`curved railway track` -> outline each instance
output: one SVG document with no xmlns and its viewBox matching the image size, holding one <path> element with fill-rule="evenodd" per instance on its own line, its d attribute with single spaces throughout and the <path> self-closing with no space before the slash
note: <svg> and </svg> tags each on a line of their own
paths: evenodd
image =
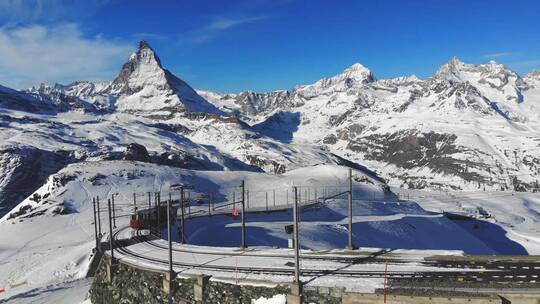
<svg viewBox="0 0 540 304">
<path fill-rule="evenodd" d="M 535 283 L 539 281 L 540 268 L 535 265 L 523 267 L 517 265 L 511 266 L 507 269 L 499 267 L 491 269 L 479 268 L 469 268 L 461 270 L 433 271 L 386 271 L 387 278 L 394 279 L 449 281 L 456 281 L 512 283 Z M 365 278 L 382 278 L 386 275 L 384 271 L 358 270 L 351 270 L 343 269 L 350 265 L 359 264 L 366 261 L 372 262 L 373 256 L 352 257 L 346 256 L 341 257 L 333 255 L 328 257 L 320 254 L 314 256 L 302 255 L 302 260 L 330 260 L 343 263 L 344 267 L 340 267 L 336 269 L 323 269 L 303 268 L 301 272 L 303 276 L 310 276 L 314 277 L 329 276 Z M 294 267 L 260 267 L 219 265 L 213 260 L 205 263 L 193 263 L 174 261 L 172 266 L 186 270 L 193 269 L 219 272 L 289 276 L 294 275 Z M 137 259 L 160 265 L 168 265 L 168 260 L 161 259 L 129 249 L 129 246 L 123 246 L 122 242 L 118 240 L 118 235 L 128 227 L 124 227 L 114 232 L 113 236 L 114 250 Z M 186 248 L 174 248 L 174 252 L 208 255 L 221 255 L 225 257 L 240 257 L 273 258 L 292 259 L 292 255 L 282 254 L 256 254 L 248 252 L 229 252 L 225 253 L 207 252 L 200 250 L 190 250 Z M 160 250 L 168 250 L 168 247 L 147 239 L 138 232 L 136 236 L 137 242 L 142 242 Z M 456 262 L 448 264 L 448 266 L 456 267 Z M 445 268 L 444 263 L 439 263 L 438 267 Z M 426 265 L 434 265 L 431 261 Z M 405 259 L 400 262 L 407 262 Z"/>
</svg>

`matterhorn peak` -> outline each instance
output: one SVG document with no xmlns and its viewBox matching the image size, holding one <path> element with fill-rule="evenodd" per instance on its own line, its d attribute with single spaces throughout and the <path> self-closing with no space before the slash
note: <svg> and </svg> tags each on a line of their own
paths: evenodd
<svg viewBox="0 0 540 304">
<path fill-rule="evenodd" d="M 141 40 L 139 43 L 139 50 L 144 49 L 149 49 L 154 50 L 150 47 L 149 43 L 144 40 Z"/>
<path fill-rule="evenodd" d="M 124 64 L 119 74 L 113 82 L 112 85 L 114 91 L 119 92 L 130 92 L 139 91 L 144 85 L 151 84 L 160 86 L 164 86 L 166 81 L 165 72 L 157 55 L 151 47 L 146 41 L 143 40 L 139 42 L 138 50 L 130 56 L 129 60 Z"/>
</svg>

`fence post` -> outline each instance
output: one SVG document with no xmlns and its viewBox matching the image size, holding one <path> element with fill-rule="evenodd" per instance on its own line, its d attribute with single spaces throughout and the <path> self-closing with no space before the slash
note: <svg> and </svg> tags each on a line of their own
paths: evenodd
<svg viewBox="0 0 540 304">
<path fill-rule="evenodd" d="M 169 303 L 173 303 L 173 289 L 174 283 L 173 285 L 175 275 L 174 273 L 173 266 L 172 255 L 172 251 L 171 218 L 171 205 L 172 201 L 171 197 L 171 193 L 169 193 L 169 199 L 167 202 L 167 215 L 168 243 L 169 265 L 169 290 L 168 297 Z"/>
<path fill-rule="evenodd" d="M 294 198 L 293 215 L 294 227 L 294 238 L 295 260 L 295 275 L 294 282 L 298 284 L 300 283 L 300 279 L 299 252 L 299 242 L 298 219 L 298 191 L 297 187 L 294 187 Z"/>
<path fill-rule="evenodd" d="M 353 169 L 349 168 L 349 180 L 348 201 L 348 210 L 349 220 L 348 243 L 348 249 L 350 250 L 354 249 L 352 238 L 353 230 L 353 223 L 352 219 L 353 215 L 352 208 L 352 188 L 352 170 Z"/>
<path fill-rule="evenodd" d="M 184 188 L 182 185 L 181 190 L 181 198 L 180 202 L 181 214 L 181 224 L 180 222 L 181 228 L 181 234 L 180 238 L 181 244 L 184 244 L 185 242 L 185 233 L 184 218 L 185 214 L 184 211 L 184 207 L 185 195 Z"/>
<path fill-rule="evenodd" d="M 245 191 L 245 184 L 244 180 L 242 180 L 241 185 L 241 189 L 242 193 L 241 197 L 242 207 L 241 222 L 242 220 L 242 230 L 241 228 L 242 235 L 241 244 L 241 248 L 244 249 L 246 248 L 246 243 L 245 238 L 246 234 L 245 225 L 245 199 L 244 195 Z"/>
<path fill-rule="evenodd" d="M 115 209 L 115 205 L 114 194 L 111 195 L 112 203 L 112 208 L 113 224 L 115 229 L 117 228 L 116 224 Z"/>
<path fill-rule="evenodd" d="M 92 201 L 93 203 L 93 210 L 95 234 L 96 247 L 96 251 L 100 251 L 99 244 L 98 234 L 97 225 L 96 208 L 96 201 L 94 197 Z"/>
<path fill-rule="evenodd" d="M 109 225 L 109 234 L 110 232 L 109 239 L 109 243 L 111 254 L 111 264 L 113 264 L 114 260 L 114 256 L 113 237 L 112 216 L 111 211 L 111 201 L 112 200 L 108 199 L 108 207 Z"/>
</svg>

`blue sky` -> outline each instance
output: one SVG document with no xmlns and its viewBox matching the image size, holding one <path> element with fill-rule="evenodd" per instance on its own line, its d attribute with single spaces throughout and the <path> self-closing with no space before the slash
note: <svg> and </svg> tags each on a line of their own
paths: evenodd
<svg viewBox="0 0 540 304">
<path fill-rule="evenodd" d="M 259 91 L 291 88 L 298 84 L 311 83 L 323 77 L 334 75 L 357 61 L 371 69 L 379 79 L 413 74 L 426 79 L 454 55 L 466 62 L 481 63 L 493 60 L 503 63 L 523 75 L 540 67 L 540 1 L 461 0 L 401 1 L 312 1 L 277 0 L 215 1 L 69 0 L 0 0 L 0 84 L 20 88 L 44 81 L 66 83 L 79 79 L 102 80 L 113 79 L 141 38 L 147 40 L 158 53 L 165 67 L 195 87 L 223 92 L 236 92 L 249 89 Z"/>
</svg>

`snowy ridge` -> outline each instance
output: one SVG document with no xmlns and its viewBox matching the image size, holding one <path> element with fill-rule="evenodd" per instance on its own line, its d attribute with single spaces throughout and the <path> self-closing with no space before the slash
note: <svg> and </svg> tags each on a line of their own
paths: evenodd
<svg viewBox="0 0 540 304">
<path fill-rule="evenodd" d="M 157 125 L 180 134 L 198 144 L 204 145 L 268 172 L 281 173 L 294 168 L 323 163 L 343 163 L 343 158 L 374 170 L 392 184 L 410 188 L 497 189 L 532 190 L 536 188 L 540 167 L 540 160 L 535 153 L 539 148 L 540 104 L 540 73 L 532 73 L 523 78 L 503 65 L 493 62 L 482 64 L 467 64 L 455 57 L 445 64 L 429 79 L 421 80 L 414 76 L 377 80 L 369 69 L 357 63 L 335 76 L 322 79 L 312 84 L 299 86 L 292 90 L 261 93 L 249 91 L 236 94 L 224 94 L 195 90 L 165 69 L 156 53 L 146 42 L 142 41 L 137 52 L 131 56 L 115 80 L 109 83 L 96 84 L 77 82 L 68 86 L 56 85 L 52 88 L 34 88 L 28 91 L 50 104 L 60 99 L 59 105 L 75 110 L 92 106 L 100 113 L 121 112 L 147 118 Z M 69 102 L 57 96 L 68 96 L 75 101 Z"/>
<path fill-rule="evenodd" d="M 277 139 L 296 144 L 316 144 L 325 146 L 332 152 L 345 158 L 365 164 L 378 172 L 392 184 L 412 188 L 493 189 L 535 190 L 540 173 L 540 160 L 535 154 L 540 148 L 540 73 L 532 73 L 523 78 L 503 65 L 492 61 L 486 64 L 466 64 L 455 57 L 443 66 L 429 79 L 421 80 L 414 76 L 376 81 L 371 72 L 358 64 L 333 77 L 327 78 L 310 85 L 300 86 L 289 92 L 271 105 L 267 103 L 270 93 L 252 93 L 251 104 L 264 104 L 259 113 L 253 114 L 254 105 L 248 112 L 241 107 L 235 109 L 260 132 L 267 135 L 278 134 Z M 290 135 L 282 136 L 286 129 Z"/>
</svg>

